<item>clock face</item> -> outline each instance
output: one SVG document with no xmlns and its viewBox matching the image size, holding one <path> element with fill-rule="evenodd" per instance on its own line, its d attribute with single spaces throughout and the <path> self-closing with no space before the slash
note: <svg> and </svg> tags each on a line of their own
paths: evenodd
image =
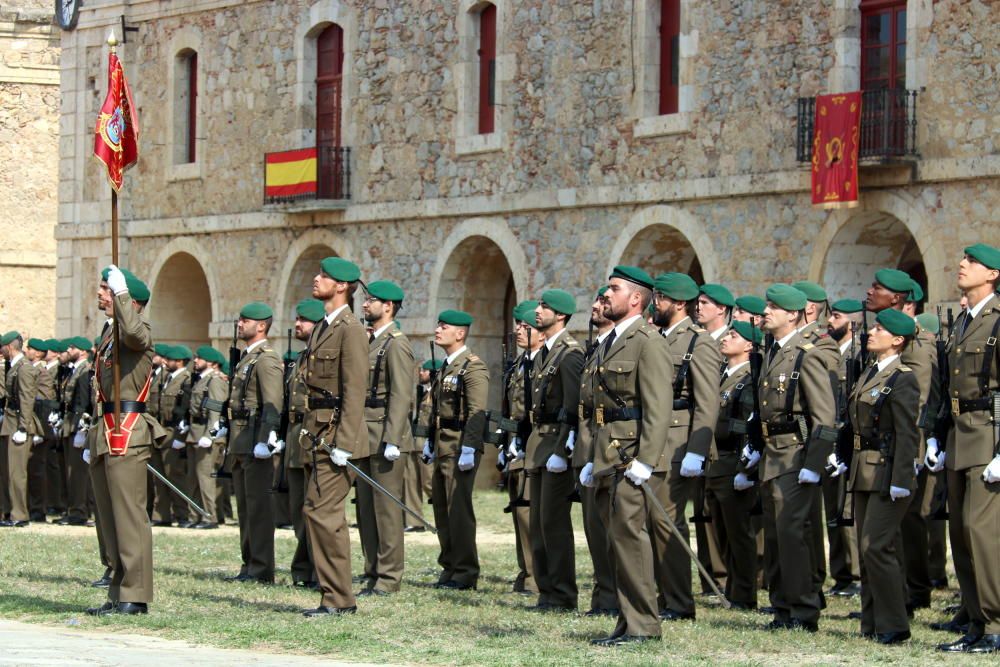
<svg viewBox="0 0 1000 667">
<path fill-rule="evenodd" d="M 55 0 L 55 13 L 56 19 L 61 28 L 65 30 L 72 30 L 77 24 L 79 12 L 79 0 Z"/>
</svg>

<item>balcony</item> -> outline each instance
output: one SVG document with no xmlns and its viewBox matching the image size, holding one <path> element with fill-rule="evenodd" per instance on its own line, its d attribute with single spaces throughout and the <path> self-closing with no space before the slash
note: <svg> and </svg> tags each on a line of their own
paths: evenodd
<svg viewBox="0 0 1000 667">
<path fill-rule="evenodd" d="M 265 154 L 264 167 L 264 206 L 266 210 L 276 210 L 284 212 L 304 212 L 345 209 L 351 200 L 351 171 L 350 164 L 351 148 L 332 146 L 318 146 L 306 148 Z"/>
<path fill-rule="evenodd" d="M 918 91 L 901 89 L 877 89 L 862 91 L 859 161 L 890 165 L 910 162 L 920 157 L 916 147 L 916 106 Z M 814 134 L 815 108 L 815 98 L 799 98 L 797 109 L 797 131 L 796 154 L 797 162 L 811 162 Z"/>
</svg>

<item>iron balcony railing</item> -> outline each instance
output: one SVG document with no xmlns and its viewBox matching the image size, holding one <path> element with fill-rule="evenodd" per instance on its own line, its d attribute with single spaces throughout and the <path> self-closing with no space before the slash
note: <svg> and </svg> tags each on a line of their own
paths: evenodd
<svg viewBox="0 0 1000 667">
<path fill-rule="evenodd" d="M 321 146 L 265 154 L 264 167 L 264 204 L 282 204 L 315 200 L 351 200 L 351 149 L 347 147 Z"/>
<path fill-rule="evenodd" d="M 902 89 L 878 89 L 862 91 L 859 160 L 872 160 L 891 161 L 902 158 L 914 158 L 919 157 L 916 147 L 916 107 L 918 91 Z M 798 162 L 812 162 L 815 114 L 815 98 L 799 98 L 797 109 L 797 131 L 796 156 Z"/>
</svg>

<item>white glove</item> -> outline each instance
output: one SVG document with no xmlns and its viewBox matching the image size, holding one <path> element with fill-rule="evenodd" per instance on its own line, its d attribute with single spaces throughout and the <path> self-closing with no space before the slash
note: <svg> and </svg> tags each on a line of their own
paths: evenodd
<svg viewBox="0 0 1000 667">
<path fill-rule="evenodd" d="M 835 478 L 848 471 L 848 469 L 846 465 L 839 460 L 836 453 L 831 453 L 827 459 L 827 469 L 832 471 L 828 474 L 831 478 Z"/>
<path fill-rule="evenodd" d="M 106 281 L 109 287 L 116 296 L 128 292 L 126 280 L 124 275 L 116 265 L 112 264 L 108 266 L 108 276 Z"/>
<path fill-rule="evenodd" d="M 203 448 L 209 448 L 213 445 L 213 440 L 207 436 L 202 436 L 198 441 L 197 446 Z"/>
<path fill-rule="evenodd" d="M 589 462 L 580 470 L 579 481 L 582 486 L 590 488 L 596 485 L 593 475 L 593 462 Z"/>
<path fill-rule="evenodd" d="M 277 439 L 273 445 L 274 451 L 276 453 L 281 453 L 285 448 L 286 444 L 283 439 Z"/>
<path fill-rule="evenodd" d="M 15 433 L 11 435 L 11 440 L 16 444 L 24 444 L 27 440 L 27 435 L 25 431 L 18 429 Z"/>
<path fill-rule="evenodd" d="M 509 456 L 513 459 L 523 458 L 523 452 L 519 457 L 519 451 L 520 439 L 516 436 L 512 437 L 507 449 Z"/>
<path fill-rule="evenodd" d="M 258 459 L 267 459 L 272 456 L 272 452 L 266 443 L 259 442 L 255 444 L 253 451 L 253 456 Z"/>
<path fill-rule="evenodd" d="M 682 477 L 695 478 L 703 475 L 703 468 L 705 457 L 692 452 L 687 452 L 681 463 L 680 474 Z"/>
<path fill-rule="evenodd" d="M 83 449 L 82 454 L 82 458 L 85 463 L 89 465 L 91 460 L 91 456 L 90 451 L 89 449 Z"/>
<path fill-rule="evenodd" d="M 431 445 L 429 439 L 425 439 L 424 445 L 422 451 L 422 456 L 425 462 L 429 463 L 433 461 L 435 457 L 435 455 L 431 448 Z"/>
<path fill-rule="evenodd" d="M 390 462 L 393 462 L 399 459 L 401 455 L 399 448 L 395 444 L 386 443 L 383 455 L 386 460 Z"/>
<path fill-rule="evenodd" d="M 889 494 L 892 501 L 896 501 L 897 499 L 906 498 L 910 496 L 911 494 L 910 490 L 905 488 L 900 487 L 894 486 L 890 486 L 890 490 Z"/>
<path fill-rule="evenodd" d="M 916 459 L 913 461 L 914 471 L 914 475 L 919 476 L 924 467 L 923 463 Z"/>
<path fill-rule="evenodd" d="M 185 445 L 184 441 L 174 439 L 171 445 L 172 449 L 177 450 L 184 449 Z"/>
<path fill-rule="evenodd" d="M 41 436 L 36 435 L 32 436 L 32 444 L 35 445 L 41 444 L 44 440 L 45 439 Z"/>
<path fill-rule="evenodd" d="M 755 483 L 749 479 L 745 473 L 741 472 L 734 477 L 733 486 L 736 491 L 744 491 L 753 487 Z"/>
<path fill-rule="evenodd" d="M 228 433 L 228 428 L 223 426 L 216 428 L 215 438 L 225 438 Z"/>
<path fill-rule="evenodd" d="M 568 454 L 572 454 L 574 452 L 575 444 L 576 432 L 575 430 L 571 430 L 568 435 L 565 447 Z"/>
<path fill-rule="evenodd" d="M 553 454 L 548 459 L 546 463 L 546 470 L 551 473 L 561 473 L 566 471 L 568 466 L 566 458 Z"/>
<path fill-rule="evenodd" d="M 351 453 L 338 448 L 334 448 L 330 456 L 333 464 L 342 467 L 346 467 L 347 464 L 352 455 Z"/>
<path fill-rule="evenodd" d="M 931 437 L 926 441 L 927 447 L 924 462 L 930 472 L 940 472 L 944 467 L 946 459 L 946 452 L 939 449 L 939 444 L 937 438 Z"/>
<path fill-rule="evenodd" d="M 72 443 L 74 448 L 81 449 L 84 447 L 86 439 L 86 433 L 84 430 L 80 430 L 75 433 Z"/>
<path fill-rule="evenodd" d="M 503 449 L 498 450 L 497 463 L 497 468 L 506 467 L 507 461 L 505 457 L 505 453 Z"/>
<path fill-rule="evenodd" d="M 472 469 L 475 464 L 475 451 L 472 447 L 462 446 L 458 462 L 458 467 L 460 471 L 467 471 Z"/>
<path fill-rule="evenodd" d="M 982 478 L 986 483 L 994 483 L 1000 481 L 1000 456 L 996 456 L 987 466 L 983 473 Z"/>
<path fill-rule="evenodd" d="M 79 420 L 77 426 L 78 430 L 87 431 L 90 427 L 90 415 L 85 413 Z"/>
<path fill-rule="evenodd" d="M 746 445 L 742 452 L 742 456 L 747 462 L 746 467 L 748 470 L 753 468 L 759 463 L 761 456 L 760 452 L 750 447 L 750 445 Z"/>
<path fill-rule="evenodd" d="M 186 421 L 182 419 L 177 425 L 176 429 L 179 434 L 184 435 L 189 431 L 190 427 Z"/>
<path fill-rule="evenodd" d="M 649 479 L 652 473 L 653 469 L 649 466 L 636 459 L 634 459 L 625 470 L 624 476 L 637 486 L 640 486 Z"/>
<path fill-rule="evenodd" d="M 48 423 L 54 427 L 55 427 L 56 423 L 60 421 L 58 412 L 54 411 L 49 413 L 47 419 Z"/>
<path fill-rule="evenodd" d="M 813 471 L 805 468 L 801 468 L 798 477 L 798 484 L 816 484 L 820 482 L 820 476 Z"/>
</svg>

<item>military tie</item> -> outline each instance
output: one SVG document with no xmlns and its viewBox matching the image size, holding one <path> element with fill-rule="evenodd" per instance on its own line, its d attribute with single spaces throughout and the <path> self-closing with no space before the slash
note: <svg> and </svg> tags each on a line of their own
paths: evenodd
<svg viewBox="0 0 1000 667">
<path fill-rule="evenodd" d="M 970 312 L 966 311 L 965 315 L 962 320 L 958 328 L 958 333 L 956 341 L 960 340 L 965 334 L 972 316 Z"/>
<path fill-rule="evenodd" d="M 780 346 L 776 340 L 772 345 L 769 351 L 768 356 L 768 364 L 770 365 L 773 361 L 777 353 L 780 348 Z"/>
<path fill-rule="evenodd" d="M 604 343 L 601 354 L 601 358 L 603 359 L 610 349 L 613 343 L 616 338 L 617 333 L 616 329 L 612 329 Z"/>
<path fill-rule="evenodd" d="M 878 365 L 876 362 L 871 368 L 864 382 L 865 385 L 874 378 L 878 372 Z"/>
<path fill-rule="evenodd" d="M 544 365 L 548 355 L 549 351 L 548 345 L 543 345 L 540 351 L 540 355 L 541 359 L 540 360 L 542 365 Z"/>
</svg>

